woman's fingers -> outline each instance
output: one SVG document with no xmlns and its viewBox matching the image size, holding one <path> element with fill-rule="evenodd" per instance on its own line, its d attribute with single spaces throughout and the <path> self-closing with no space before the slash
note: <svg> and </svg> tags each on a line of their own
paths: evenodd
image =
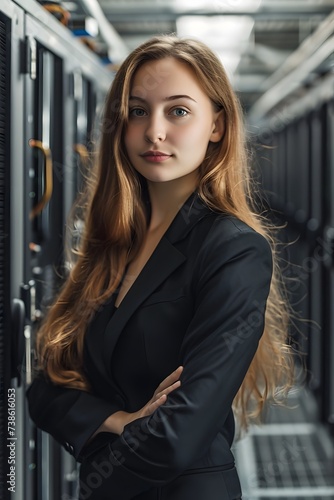
<svg viewBox="0 0 334 500">
<path fill-rule="evenodd" d="M 160 406 L 165 403 L 169 394 L 176 389 L 181 386 L 181 382 L 182 381 L 178 380 L 177 381 L 166 387 L 166 388 L 159 391 L 157 390 L 152 399 L 146 406 L 145 410 L 145 414 L 146 416 L 150 415 Z M 180 370 L 180 374 L 181 372 L 183 370 Z M 160 384 L 159 388 L 162 385 Z"/>
<path fill-rule="evenodd" d="M 167 399 L 167 395 L 165 394 L 164 394 L 160 396 L 160 397 L 150 404 L 148 409 L 149 413 L 150 414 L 154 412 L 156 410 L 163 404 L 165 403 Z"/>
<path fill-rule="evenodd" d="M 181 381 L 179 380 L 167 387 L 167 388 L 160 391 L 155 394 L 155 398 L 157 399 L 161 397 L 162 395 L 166 395 L 166 396 L 176 389 L 181 385 Z"/>
<path fill-rule="evenodd" d="M 141 410 L 141 414 L 145 416 L 151 415 L 156 409 L 160 406 L 166 402 L 167 396 L 181 385 L 181 381 L 179 379 L 183 369 L 183 366 L 180 366 L 163 380 L 159 385 L 155 392 L 151 401 Z"/>
<path fill-rule="evenodd" d="M 179 379 L 183 369 L 183 366 L 179 366 L 179 367 L 163 380 L 159 385 L 156 391 L 157 394 L 170 386 Z"/>
<path fill-rule="evenodd" d="M 164 399 L 164 403 L 168 395 L 173 391 L 179 387 L 180 387 L 181 383 L 180 379 L 171 385 L 167 387 L 161 391 L 155 394 L 155 402 L 158 401 L 160 401 L 159 407 L 161 403 L 162 405 L 161 399 L 165 398 Z"/>
<path fill-rule="evenodd" d="M 136 417 L 134 418 L 139 418 L 145 416 L 149 416 L 163 404 L 165 403 L 169 394 L 176 389 L 181 385 L 181 381 L 179 379 L 183 369 L 183 366 L 180 366 L 162 381 L 159 385 L 154 394 L 152 398 L 142 409 L 135 413 Z"/>
</svg>

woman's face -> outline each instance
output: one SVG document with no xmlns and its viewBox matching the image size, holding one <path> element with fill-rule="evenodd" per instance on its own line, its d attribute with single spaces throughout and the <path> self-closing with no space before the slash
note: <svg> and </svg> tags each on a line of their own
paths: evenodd
<svg viewBox="0 0 334 500">
<path fill-rule="evenodd" d="M 161 60 L 147 62 L 136 72 L 129 96 L 129 120 L 125 135 L 125 144 L 128 155 L 133 167 L 149 181 L 154 182 L 164 182 L 174 180 L 186 176 L 193 179 L 205 156 L 209 142 L 217 142 L 221 139 L 223 131 L 223 119 L 221 113 L 216 112 L 211 101 L 201 88 L 192 69 L 171 56 Z"/>
</svg>

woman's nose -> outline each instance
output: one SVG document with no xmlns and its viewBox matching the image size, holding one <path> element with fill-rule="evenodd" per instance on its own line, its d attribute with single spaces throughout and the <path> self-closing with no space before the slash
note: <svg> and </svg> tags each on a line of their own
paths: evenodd
<svg viewBox="0 0 334 500">
<path fill-rule="evenodd" d="M 166 136 L 166 129 L 161 118 L 152 116 L 149 122 L 145 131 L 145 139 L 149 142 L 154 144 L 155 143 L 160 142 L 165 140 Z"/>
</svg>

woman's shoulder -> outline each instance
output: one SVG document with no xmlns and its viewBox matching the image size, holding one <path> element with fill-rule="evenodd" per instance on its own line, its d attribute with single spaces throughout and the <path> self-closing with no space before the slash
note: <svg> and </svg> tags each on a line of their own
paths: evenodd
<svg viewBox="0 0 334 500">
<path fill-rule="evenodd" d="M 227 213 L 219 212 L 212 212 L 208 218 L 207 217 L 207 222 L 210 227 L 209 234 L 213 236 L 215 235 L 223 239 L 227 240 L 239 237 L 245 235 L 249 235 L 266 241 L 265 237 L 245 222 L 233 215 Z M 209 218 L 211 220 L 209 223 Z"/>
<path fill-rule="evenodd" d="M 245 222 L 233 215 L 225 213 L 212 212 L 206 221 L 207 229 L 206 234 L 202 242 L 202 249 L 206 252 L 214 254 L 222 250 L 224 253 L 231 249 L 232 253 L 253 248 L 258 252 L 269 255 L 272 253 L 271 246 L 268 239 L 263 235 Z"/>
</svg>

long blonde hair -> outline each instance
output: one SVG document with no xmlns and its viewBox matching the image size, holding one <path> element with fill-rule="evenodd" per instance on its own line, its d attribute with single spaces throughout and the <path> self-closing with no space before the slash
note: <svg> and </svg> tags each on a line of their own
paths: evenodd
<svg viewBox="0 0 334 500">
<path fill-rule="evenodd" d="M 254 211 L 252 200 L 253 192 L 250 180 L 242 114 L 238 100 L 229 82 L 221 62 L 207 46 L 198 41 L 166 35 L 149 40 L 131 53 L 117 72 L 106 100 L 97 162 L 88 186 L 84 228 L 76 260 L 58 297 L 50 309 L 40 330 L 37 341 L 40 364 L 54 383 L 89 391 L 89 385 L 83 373 L 83 345 L 85 330 L 95 311 L 116 289 L 128 263 L 137 253 L 144 238 L 148 216 L 144 198 L 144 182 L 130 163 L 124 144 L 124 134 L 128 120 L 128 100 L 133 79 L 138 68 L 147 61 L 173 57 L 189 65 L 194 72 L 200 85 L 218 109 L 222 109 L 225 117 L 225 133 L 220 143 L 210 143 L 206 157 L 200 167 L 199 196 L 211 209 L 232 214 L 263 235 L 271 244 L 274 260 L 274 272 L 265 317 L 265 329 L 258 349 L 234 402 L 234 407 L 242 425 L 247 425 L 250 416 L 259 416 L 267 398 L 277 399 L 277 394 L 286 392 L 292 383 L 293 357 L 287 338 L 289 314 L 285 299 L 281 291 L 279 269 L 277 263 L 275 241 L 266 221 Z M 152 74 L 146 88 L 136 89 L 143 93 L 148 92 L 152 85 L 159 85 L 159 75 Z"/>
</svg>

